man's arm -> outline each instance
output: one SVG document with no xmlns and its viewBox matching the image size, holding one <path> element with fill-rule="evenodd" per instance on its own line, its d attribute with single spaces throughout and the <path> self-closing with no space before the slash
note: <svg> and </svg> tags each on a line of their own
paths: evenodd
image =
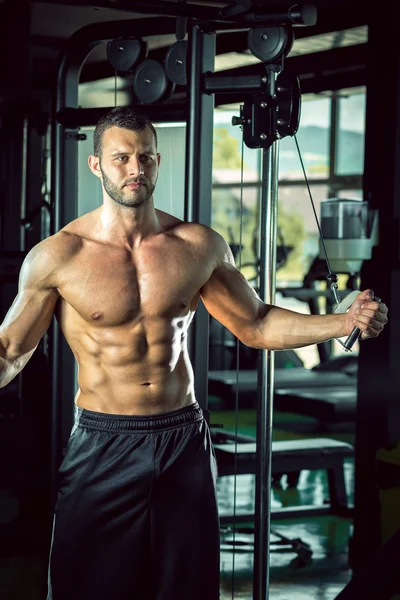
<svg viewBox="0 0 400 600">
<path fill-rule="evenodd" d="M 52 238 L 48 238 L 33 248 L 26 257 L 22 266 L 19 279 L 18 293 L 0 328 L 0 387 L 4 387 L 21 371 L 32 355 L 44 333 L 50 324 L 59 295 L 56 287 L 55 276 L 58 260 L 57 245 Z"/>
<path fill-rule="evenodd" d="M 359 294 L 348 313 L 328 315 L 307 315 L 263 303 L 240 272 L 235 268 L 232 254 L 228 246 L 221 236 L 216 234 L 212 238 L 212 249 L 215 253 L 216 263 L 213 273 L 201 290 L 201 297 L 209 313 L 225 326 L 246 345 L 256 348 L 275 350 L 292 349 L 326 341 L 333 338 L 347 336 L 356 325 L 361 329 L 363 338 L 377 336 L 387 321 L 387 306 L 368 300 L 372 290 L 366 290 Z"/>
</svg>

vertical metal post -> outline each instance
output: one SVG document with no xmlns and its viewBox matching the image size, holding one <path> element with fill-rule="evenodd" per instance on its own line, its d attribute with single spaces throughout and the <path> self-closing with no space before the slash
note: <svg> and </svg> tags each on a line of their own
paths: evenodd
<svg viewBox="0 0 400 600">
<path fill-rule="evenodd" d="M 270 535 L 271 470 L 272 444 L 274 351 L 260 351 L 258 367 L 257 406 L 257 431 L 256 436 L 257 458 L 255 511 L 254 569 L 253 574 L 253 600 L 266 600 L 269 596 L 269 579 L 270 561 L 269 557 Z M 260 295 L 266 304 L 275 304 L 277 225 L 277 203 L 279 143 L 275 142 L 269 149 L 263 149 L 262 179 L 261 213 L 260 226 L 261 230 L 260 241 Z M 275 96 L 275 75 L 271 69 L 269 73 L 269 92 L 271 96 Z"/>
<path fill-rule="evenodd" d="M 28 119 L 26 116 L 24 119 L 22 135 L 22 144 L 21 171 L 22 175 L 21 180 L 20 203 L 20 215 L 21 221 L 26 218 L 27 192 L 27 180 L 28 176 L 27 172 L 27 168 L 28 160 L 27 162 L 28 146 Z M 25 228 L 22 224 L 20 227 L 20 250 L 25 252 L 26 240 L 26 232 Z"/>
<path fill-rule="evenodd" d="M 214 102 L 214 94 L 206 95 L 202 89 L 202 80 L 205 73 L 214 71 L 215 49 L 216 35 L 204 32 L 195 24 L 190 30 L 189 41 L 190 78 L 188 83 L 189 91 L 189 116 L 187 129 L 186 148 L 185 216 L 186 221 L 199 223 L 210 226 L 211 222 L 212 176 L 213 124 Z M 207 417 L 208 401 L 208 360 L 209 316 L 202 302 L 200 301 L 190 334 L 189 345 L 194 374 L 196 398 Z"/>
<path fill-rule="evenodd" d="M 59 67 L 58 79 L 53 108 L 51 180 L 51 203 L 52 207 L 51 226 L 51 234 L 56 233 L 69 222 L 76 218 L 77 184 L 77 130 L 68 130 L 57 122 L 55 115 L 60 109 L 66 106 L 78 106 L 78 74 L 74 72 L 67 78 L 70 66 L 66 56 Z M 53 506 L 56 499 L 57 489 L 57 477 L 58 469 L 62 459 L 63 446 L 68 438 L 73 422 L 73 408 L 75 365 L 75 360 L 60 330 L 58 323 L 54 319 L 49 335 L 52 379 L 51 384 L 52 395 L 51 410 L 51 436 L 50 440 L 51 462 L 51 500 Z"/>
</svg>

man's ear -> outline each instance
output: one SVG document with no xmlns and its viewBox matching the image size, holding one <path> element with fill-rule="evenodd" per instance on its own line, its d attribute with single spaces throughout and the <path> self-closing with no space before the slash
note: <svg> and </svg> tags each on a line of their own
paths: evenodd
<svg viewBox="0 0 400 600">
<path fill-rule="evenodd" d="M 90 169 L 94 175 L 102 179 L 102 175 L 100 167 L 100 161 L 99 157 L 92 155 L 91 154 L 88 158 L 88 164 Z"/>
<path fill-rule="evenodd" d="M 157 153 L 157 158 L 158 166 L 160 166 L 161 158 L 161 157 L 160 153 Z"/>
</svg>

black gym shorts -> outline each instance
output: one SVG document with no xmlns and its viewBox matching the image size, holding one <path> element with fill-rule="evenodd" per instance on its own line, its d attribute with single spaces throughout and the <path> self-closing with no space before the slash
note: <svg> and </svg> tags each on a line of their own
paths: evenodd
<svg viewBox="0 0 400 600">
<path fill-rule="evenodd" d="M 49 567 L 49 590 L 47 600 L 217 600 L 219 596 L 219 528 L 216 497 L 216 465 L 208 427 L 198 403 L 186 408 L 163 414 L 144 417 L 106 414 L 77 409 L 76 422 L 70 437 L 66 456 L 60 468 L 60 487 L 55 512 Z"/>
</svg>

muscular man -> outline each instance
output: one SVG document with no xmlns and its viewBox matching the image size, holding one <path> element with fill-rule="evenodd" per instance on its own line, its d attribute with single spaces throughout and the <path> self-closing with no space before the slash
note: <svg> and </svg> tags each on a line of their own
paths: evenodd
<svg viewBox="0 0 400 600">
<path fill-rule="evenodd" d="M 79 390 L 76 397 L 76 420 L 60 472 L 60 488 L 56 507 L 49 573 L 49 600 L 216 600 L 219 596 L 219 548 L 214 459 L 208 430 L 194 396 L 193 374 L 187 351 L 187 332 L 200 296 L 209 312 L 248 346 L 276 350 L 301 347 L 349 334 L 356 324 L 365 338 L 378 336 L 387 320 L 387 306 L 373 301 L 370 289 L 360 293 L 347 315 L 307 316 L 263 303 L 235 267 L 229 247 L 218 234 L 205 226 L 186 223 L 154 208 L 153 197 L 160 161 L 155 130 L 149 120 L 126 107 L 114 109 L 96 125 L 93 155 L 88 158 L 91 171 L 102 181 L 104 204 L 74 221 L 30 251 L 22 267 L 18 294 L 0 330 L 0 382 L 3 387 L 23 369 L 55 313 L 79 366 Z"/>
</svg>

